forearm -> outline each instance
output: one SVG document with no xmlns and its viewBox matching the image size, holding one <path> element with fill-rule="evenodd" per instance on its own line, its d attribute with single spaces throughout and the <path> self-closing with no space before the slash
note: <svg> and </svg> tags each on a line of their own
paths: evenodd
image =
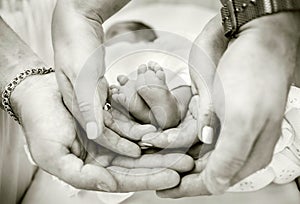
<svg viewBox="0 0 300 204">
<path fill-rule="evenodd" d="M 0 75 L 0 94 L 4 91 L 5 86 L 11 82 L 18 74 L 28 68 L 33 68 L 37 67 L 46 66 L 41 60 L 20 38 L 3 20 L 0 16 Z M 1 103 L 0 107 L 3 108 Z"/>
</svg>

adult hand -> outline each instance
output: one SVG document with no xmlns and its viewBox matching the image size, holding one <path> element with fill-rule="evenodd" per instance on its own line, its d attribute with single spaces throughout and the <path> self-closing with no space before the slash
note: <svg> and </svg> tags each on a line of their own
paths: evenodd
<svg viewBox="0 0 300 204">
<path fill-rule="evenodd" d="M 300 20 L 299 13 L 281 13 L 259 18 L 248 23 L 242 27 L 236 39 L 231 40 L 224 54 L 222 49 L 216 50 L 216 55 L 222 56 L 218 64 L 217 73 L 214 84 L 213 103 L 215 111 L 221 122 L 221 132 L 215 149 L 201 167 L 205 169 L 200 173 L 185 176 L 178 187 L 170 190 L 159 192 L 160 197 L 171 197 L 175 198 L 182 197 L 224 193 L 228 188 L 244 178 L 267 165 L 271 159 L 275 145 L 280 135 L 280 130 L 285 108 L 288 91 L 295 68 L 297 56 L 299 56 L 299 42 Z M 206 36 L 211 36 L 220 29 L 221 21 L 217 24 L 209 26 L 214 30 L 206 30 Z"/>
<path fill-rule="evenodd" d="M 26 79 L 16 87 L 12 94 L 11 99 L 12 106 L 20 121 L 24 130 L 30 151 L 33 159 L 39 167 L 63 180 L 77 188 L 83 189 L 114 192 L 123 192 L 143 190 L 155 190 L 169 188 L 176 186 L 179 182 L 180 177 L 176 171 L 182 172 L 191 170 L 193 167 L 192 159 L 188 156 L 176 154 L 168 155 L 145 155 L 138 159 L 129 159 L 125 161 L 106 149 L 87 139 L 84 141 L 84 137 L 78 137 L 82 131 L 77 128 L 71 115 L 64 105 L 61 99 L 61 95 L 58 89 L 54 74 L 39 76 L 31 76 Z M 128 137 L 139 137 L 138 133 L 130 132 L 132 126 L 136 127 L 146 132 L 152 131 L 149 126 L 144 126 L 140 127 L 133 122 L 128 123 L 129 127 L 122 125 L 118 125 L 118 120 L 114 128 L 118 128 L 122 133 Z M 117 134 L 112 131 L 104 134 Z M 131 146 L 128 145 L 120 148 L 128 148 Z M 170 160 L 175 161 L 170 165 Z M 118 147 L 118 142 L 114 144 Z"/>
<path fill-rule="evenodd" d="M 132 142 L 131 147 L 122 151 L 115 149 L 111 141 L 119 141 L 121 147 L 125 143 L 129 143 L 129 141 L 116 137 L 112 139 L 104 138 L 106 134 L 101 134 L 108 130 L 104 127 L 103 116 L 103 107 L 106 101 L 108 89 L 106 81 L 104 77 L 105 70 L 104 57 L 103 37 L 102 23 L 108 18 L 124 6 L 129 0 L 122 1 L 100 0 L 87 1 L 75 0 L 58 0 L 54 13 L 52 30 L 55 55 L 56 75 L 59 87 L 62 94 L 65 105 L 86 131 L 89 139 L 93 139 L 99 141 L 104 146 L 123 155 L 136 157 L 140 156 L 140 149 Z"/>
<path fill-rule="evenodd" d="M 187 113 L 185 117 L 181 123 L 177 127 L 168 129 L 160 132 L 150 132 L 144 135 L 140 140 L 144 143 L 150 144 L 157 148 L 166 149 L 183 149 L 187 150 L 195 144 L 200 142 L 197 136 L 198 132 L 197 121 L 199 108 L 198 110 L 199 95 L 194 95 L 190 101 Z M 198 153 L 200 157 L 209 151 L 211 151 L 214 147 L 217 137 L 216 137 L 208 144 L 203 143 Z M 217 129 L 215 122 L 213 126 Z"/>
</svg>

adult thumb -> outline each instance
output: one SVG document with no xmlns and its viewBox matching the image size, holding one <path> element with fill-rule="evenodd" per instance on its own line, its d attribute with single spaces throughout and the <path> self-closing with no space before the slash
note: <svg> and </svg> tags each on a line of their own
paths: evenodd
<svg viewBox="0 0 300 204">
<path fill-rule="evenodd" d="M 194 42 L 190 54 L 189 63 L 189 67 L 193 86 L 192 84 L 194 94 L 199 95 L 197 105 L 198 112 L 197 116 L 198 130 L 198 135 L 199 139 L 205 143 L 211 143 L 213 140 L 213 133 L 214 135 L 213 127 L 216 120 L 213 108 L 212 93 L 213 83 L 216 77 L 216 71 L 218 63 L 226 49 L 228 44 L 228 39 L 224 35 L 220 15 L 217 15 L 211 20 L 209 22 Z"/>
<path fill-rule="evenodd" d="M 105 64 L 104 59 L 105 54 L 104 47 L 102 46 L 95 50 L 87 60 L 81 70 L 77 77 L 74 89 L 76 98 L 73 102 L 73 105 L 77 106 L 80 112 L 81 116 L 80 124 L 86 129 L 87 135 L 89 139 L 95 139 L 102 134 L 104 128 L 103 115 L 103 107 L 105 103 L 107 96 L 107 85 L 106 81 L 104 77 L 105 69 Z"/>
</svg>

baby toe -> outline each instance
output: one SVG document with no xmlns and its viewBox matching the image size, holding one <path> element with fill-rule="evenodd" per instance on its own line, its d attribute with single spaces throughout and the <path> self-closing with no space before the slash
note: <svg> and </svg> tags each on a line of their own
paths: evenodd
<svg viewBox="0 0 300 204">
<path fill-rule="evenodd" d="M 157 63 L 155 63 L 154 68 L 155 73 L 156 72 L 161 71 L 163 71 L 163 68 Z"/>
<path fill-rule="evenodd" d="M 147 70 L 147 65 L 145 64 L 143 64 L 139 66 L 138 69 L 138 74 L 144 74 Z"/>
<path fill-rule="evenodd" d="M 111 85 L 113 86 L 110 86 L 111 93 L 114 94 L 118 94 L 119 92 L 120 87 L 115 85 Z"/>
<path fill-rule="evenodd" d="M 166 77 L 164 71 L 160 70 L 156 72 L 156 76 L 161 80 L 165 82 L 166 81 Z"/>
<path fill-rule="evenodd" d="M 114 85 L 114 84 L 110 86 L 110 89 L 118 88 L 117 89 L 120 87 L 118 85 Z"/>
<path fill-rule="evenodd" d="M 153 71 L 154 71 L 157 64 L 157 63 L 153 61 L 149 61 L 148 64 L 148 68 Z"/>
<path fill-rule="evenodd" d="M 124 75 L 119 75 L 117 78 L 117 79 L 121 86 L 122 85 L 123 86 L 124 85 L 129 81 L 128 77 Z"/>
</svg>

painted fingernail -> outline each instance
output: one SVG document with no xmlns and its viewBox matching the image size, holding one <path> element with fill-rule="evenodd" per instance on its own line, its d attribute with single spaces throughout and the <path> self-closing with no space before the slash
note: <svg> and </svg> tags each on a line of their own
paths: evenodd
<svg viewBox="0 0 300 204">
<path fill-rule="evenodd" d="M 208 126 L 205 126 L 202 131 L 202 142 L 206 144 L 212 144 L 213 142 L 213 128 Z"/>
<path fill-rule="evenodd" d="M 140 145 L 138 146 L 145 147 L 153 147 L 153 145 L 149 143 L 141 142 L 137 143 Z"/>
<path fill-rule="evenodd" d="M 108 185 L 104 183 L 101 183 L 97 185 L 97 187 L 100 191 L 111 192 L 111 190 L 108 186 Z"/>
<path fill-rule="evenodd" d="M 86 127 L 87 137 L 92 140 L 96 139 L 98 136 L 98 127 L 96 123 L 94 122 L 91 122 L 87 123 Z"/>
</svg>

